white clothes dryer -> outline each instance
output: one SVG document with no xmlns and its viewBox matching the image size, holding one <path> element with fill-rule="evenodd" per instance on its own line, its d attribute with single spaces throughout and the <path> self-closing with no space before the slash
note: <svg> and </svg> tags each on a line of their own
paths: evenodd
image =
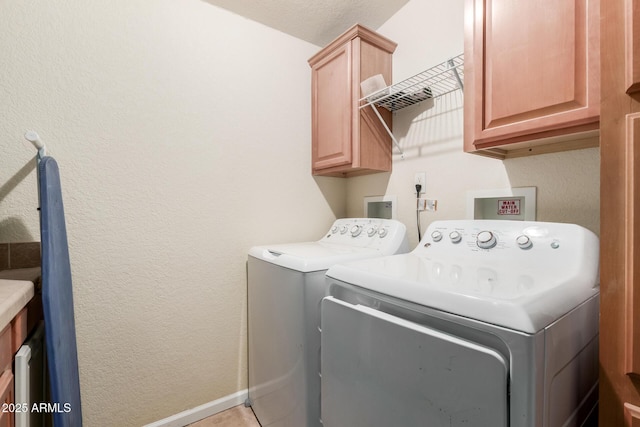
<svg viewBox="0 0 640 427">
<path fill-rule="evenodd" d="M 327 271 L 328 296 L 322 300 L 321 413 L 324 427 L 386 427 L 390 426 L 469 427 L 543 427 L 582 426 L 597 405 L 598 383 L 599 241 L 593 233 L 576 225 L 535 222 L 499 221 L 439 221 L 431 224 L 419 245 L 411 253 L 335 265 Z"/>
<path fill-rule="evenodd" d="M 260 246 L 251 248 L 248 259 L 248 301 L 249 403 L 262 427 L 320 427 L 320 303 L 326 292 L 325 271 L 335 263 L 409 252 L 405 225 L 395 220 L 358 218 L 336 220 L 331 228 L 320 240 L 313 242 Z"/>
</svg>

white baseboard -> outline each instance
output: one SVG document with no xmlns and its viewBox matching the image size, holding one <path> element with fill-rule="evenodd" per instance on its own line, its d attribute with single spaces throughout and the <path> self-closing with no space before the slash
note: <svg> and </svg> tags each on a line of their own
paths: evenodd
<svg viewBox="0 0 640 427">
<path fill-rule="evenodd" d="M 248 396 L 248 390 L 244 389 L 235 393 L 213 401 L 171 416 L 161 420 L 146 425 L 143 427 L 182 427 L 230 408 L 244 403 Z"/>
</svg>

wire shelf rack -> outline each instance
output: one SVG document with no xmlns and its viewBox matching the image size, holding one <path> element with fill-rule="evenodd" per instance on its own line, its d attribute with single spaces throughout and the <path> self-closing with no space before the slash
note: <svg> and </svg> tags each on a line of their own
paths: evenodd
<svg viewBox="0 0 640 427">
<path fill-rule="evenodd" d="M 464 67 L 464 53 L 450 59 L 398 83 L 387 87 L 360 99 L 360 109 L 372 105 L 380 106 L 392 112 L 431 98 L 436 98 L 459 89 L 463 89 Z"/>
<path fill-rule="evenodd" d="M 360 109 L 370 106 L 379 119 L 404 160 L 404 154 L 398 142 L 382 117 L 376 106 L 382 107 L 393 112 L 428 99 L 434 99 L 459 89 L 463 89 L 464 69 L 464 54 L 460 54 L 452 58 L 398 83 L 374 92 L 360 99 Z"/>
</svg>

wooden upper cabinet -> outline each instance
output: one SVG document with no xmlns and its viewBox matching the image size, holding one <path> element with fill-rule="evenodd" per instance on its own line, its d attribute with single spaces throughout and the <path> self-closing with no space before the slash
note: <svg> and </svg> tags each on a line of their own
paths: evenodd
<svg viewBox="0 0 640 427">
<path fill-rule="evenodd" d="M 312 71 L 312 174 L 345 177 L 372 173 L 390 171 L 392 167 L 391 158 L 392 145 L 390 137 L 370 107 L 359 109 L 359 99 L 361 98 L 360 83 L 373 75 L 382 74 L 387 84 L 391 84 L 392 72 L 392 56 L 397 44 L 372 31 L 359 25 L 355 25 L 315 55 L 309 61 Z M 389 127 L 391 127 L 391 112 L 380 108 L 379 110 Z"/>
<path fill-rule="evenodd" d="M 599 125 L 600 85 L 599 36 L 599 0 L 465 0 L 465 118 L 464 141 L 465 151 L 499 158 L 571 149 L 597 145 L 596 138 L 584 139 L 596 135 Z"/>
</svg>

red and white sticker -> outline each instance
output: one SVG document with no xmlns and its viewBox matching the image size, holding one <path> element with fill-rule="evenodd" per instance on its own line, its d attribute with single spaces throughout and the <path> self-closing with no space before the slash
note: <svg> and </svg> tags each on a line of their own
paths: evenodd
<svg viewBox="0 0 640 427">
<path fill-rule="evenodd" d="M 497 215 L 520 215 L 520 199 L 507 199 L 505 200 L 498 200 L 498 208 Z"/>
</svg>

